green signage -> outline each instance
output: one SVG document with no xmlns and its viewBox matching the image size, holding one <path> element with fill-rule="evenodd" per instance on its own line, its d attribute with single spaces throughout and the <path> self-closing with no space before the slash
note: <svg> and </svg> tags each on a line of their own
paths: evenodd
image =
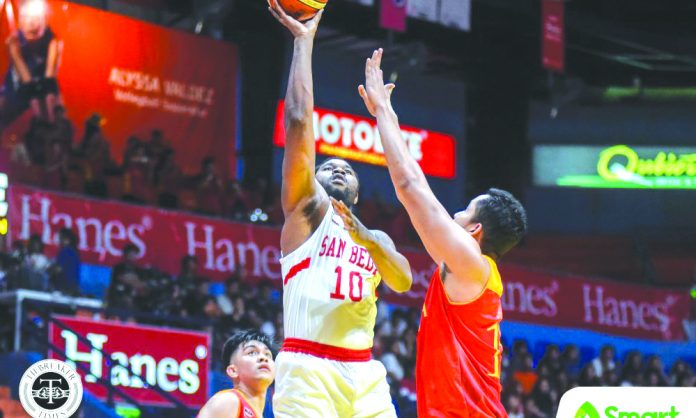
<svg viewBox="0 0 696 418">
<path fill-rule="evenodd" d="M 605 413 L 604 417 L 609 418 L 675 418 L 680 414 L 673 405 L 669 411 L 650 411 L 646 412 L 642 411 L 623 411 L 619 408 L 615 406 L 610 406 L 605 409 Z M 580 407 L 576 413 L 574 418 L 602 418 L 602 417 L 594 405 L 589 402 L 584 402 Z"/>
<path fill-rule="evenodd" d="M 631 146 L 624 145 L 604 146 L 539 145 L 534 148 L 534 180 L 536 185 L 549 186 L 591 188 L 640 189 L 696 189 L 696 148 Z"/>
<path fill-rule="evenodd" d="M 596 408 L 589 402 L 583 403 L 575 414 L 575 418 L 601 418 Z"/>
</svg>

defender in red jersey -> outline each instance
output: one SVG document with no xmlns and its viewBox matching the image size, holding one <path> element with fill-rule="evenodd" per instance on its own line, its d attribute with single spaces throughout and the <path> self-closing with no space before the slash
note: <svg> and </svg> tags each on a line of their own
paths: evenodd
<svg viewBox="0 0 696 418">
<path fill-rule="evenodd" d="M 206 403 L 199 413 L 198 418 L 261 418 L 263 415 L 268 387 L 272 384 L 275 374 L 275 366 L 271 349 L 271 342 L 269 337 L 256 331 L 239 331 L 229 338 L 223 347 L 223 363 L 227 364 L 226 373 L 232 380 L 235 389 L 224 390 L 217 393 Z"/>
<path fill-rule="evenodd" d="M 509 192 L 493 188 L 471 201 L 467 208 L 451 217 L 433 194 L 422 171 L 403 141 L 397 118 L 389 100 L 394 84 L 385 84 L 380 66 L 382 54 L 381 48 L 366 61 L 366 83 L 358 89 L 370 113 L 376 117 L 389 170 L 398 198 L 406 209 L 426 249 L 438 266 L 431 280 L 423 308 L 417 343 L 416 377 L 418 417 L 507 417 L 500 399 L 500 368 L 502 349 L 500 345 L 501 297 L 503 288 L 496 261 L 519 242 L 526 231 L 526 215 L 523 207 Z"/>
</svg>

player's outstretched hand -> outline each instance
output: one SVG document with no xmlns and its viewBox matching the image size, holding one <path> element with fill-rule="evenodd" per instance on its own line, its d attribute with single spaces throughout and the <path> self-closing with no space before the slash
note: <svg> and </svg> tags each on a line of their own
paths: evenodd
<svg viewBox="0 0 696 418">
<path fill-rule="evenodd" d="M 393 83 L 384 84 L 383 73 L 381 69 L 381 60 L 383 53 L 382 48 L 374 51 L 371 57 L 366 60 L 365 73 L 365 85 L 358 86 L 358 91 L 365 104 L 367 109 L 372 116 L 376 116 L 378 106 L 384 106 L 391 108 L 390 98 L 395 86 Z"/>
<path fill-rule="evenodd" d="M 276 0 L 268 0 L 269 7 L 268 10 L 282 25 L 289 29 L 292 34 L 295 38 L 313 38 L 315 35 L 324 10 L 320 10 L 313 18 L 303 23 L 285 13 L 285 12 Z"/>
<path fill-rule="evenodd" d="M 358 220 L 347 206 L 342 202 L 330 197 L 333 206 L 336 213 L 342 218 L 345 228 L 349 233 L 355 243 L 362 246 L 367 247 L 374 242 L 372 233 Z"/>
</svg>

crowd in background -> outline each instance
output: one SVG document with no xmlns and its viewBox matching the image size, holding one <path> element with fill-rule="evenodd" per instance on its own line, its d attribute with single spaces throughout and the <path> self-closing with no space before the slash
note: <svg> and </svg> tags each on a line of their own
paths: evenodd
<svg viewBox="0 0 696 418">
<path fill-rule="evenodd" d="M 128 244 L 123 250 L 123 258 L 111 271 L 111 280 L 104 297 L 105 317 L 154 324 L 207 329 L 213 336 L 213 352 L 220 352 L 225 339 L 236 329 L 258 328 L 278 342 L 283 340 L 282 300 L 280 290 L 270 281 L 250 282 L 242 269 L 235 272 L 223 283 L 214 283 L 199 275 L 198 260 L 192 256 L 182 257 L 180 272 L 172 276 L 151 267 L 143 268 L 137 263 L 138 249 Z M 696 375 L 687 363 L 678 360 L 667 371 L 658 355 L 645 358 L 637 351 L 629 353 L 620 361 L 613 348 L 606 345 L 593 360 L 583 362 L 578 346 L 566 345 L 562 350 L 555 344 L 547 344 L 543 357 L 535 359 L 525 340 L 512 341 L 512 347 L 504 347 L 501 377 L 503 388 L 502 399 L 511 417 L 554 417 L 562 393 L 576 386 L 696 386 Z M 0 284 L 3 290 L 19 287 L 60 291 L 67 294 L 79 294 L 78 281 L 80 264 L 74 234 L 66 229 L 60 232 L 61 249 L 53 260 L 43 254 L 43 246 L 38 236 L 32 236 L 27 243 L 16 243 L 12 251 L 0 256 Z M 395 403 L 404 417 L 415 416 L 415 362 L 416 340 L 420 311 L 380 303 L 378 309 L 373 354 L 386 368 Z M 214 355 L 213 367 L 221 371 L 222 366 Z M 9 328 L 1 333 L 11 335 Z"/>
<path fill-rule="evenodd" d="M 197 173 L 186 173 L 176 164 L 175 152 L 162 130 L 153 130 L 145 140 L 134 136 L 128 139 L 119 164 L 112 154 L 110 145 L 102 130 L 103 118 L 95 113 L 84 124 L 84 134 L 75 142 L 75 128 L 65 114 L 65 109 L 60 105 L 55 108 L 53 122 L 39 118 L 32 119 L 29 129 L 22 138 L 11 138 L 5 145 L 10 155 L 13 181 L 52 190 L 83 194 L 97 198 L 120 199 L 131 203 L 157 206 L 167 209 L 177 209 L 244 222 L 253 222 L 281 225 L 283 220 L 279 186 L 263 178 L 249 180 L 243 183 L 222 176 L 220 164 L 212 155 L 203 159 Z M 361 199 L 358 209 L 363 222 L 372 228 L 384 230 L 398 242 L 417 246 L 418 240 L 405 211 L 401 206 L 387 204 L 376 195 Z"/>
</svg>

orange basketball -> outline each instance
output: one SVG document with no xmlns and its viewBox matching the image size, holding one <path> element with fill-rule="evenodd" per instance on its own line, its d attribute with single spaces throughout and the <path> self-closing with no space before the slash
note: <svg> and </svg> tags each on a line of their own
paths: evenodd
<svg viewBox="0 0 696 418">
<path fill-rule="evenodd" d="M 287 14 L 300 21 L 305 21 L 310 19 L 315 16 L 318 12 L 324 8 L 328 0 L 276 0 Z"/>
</svg>

